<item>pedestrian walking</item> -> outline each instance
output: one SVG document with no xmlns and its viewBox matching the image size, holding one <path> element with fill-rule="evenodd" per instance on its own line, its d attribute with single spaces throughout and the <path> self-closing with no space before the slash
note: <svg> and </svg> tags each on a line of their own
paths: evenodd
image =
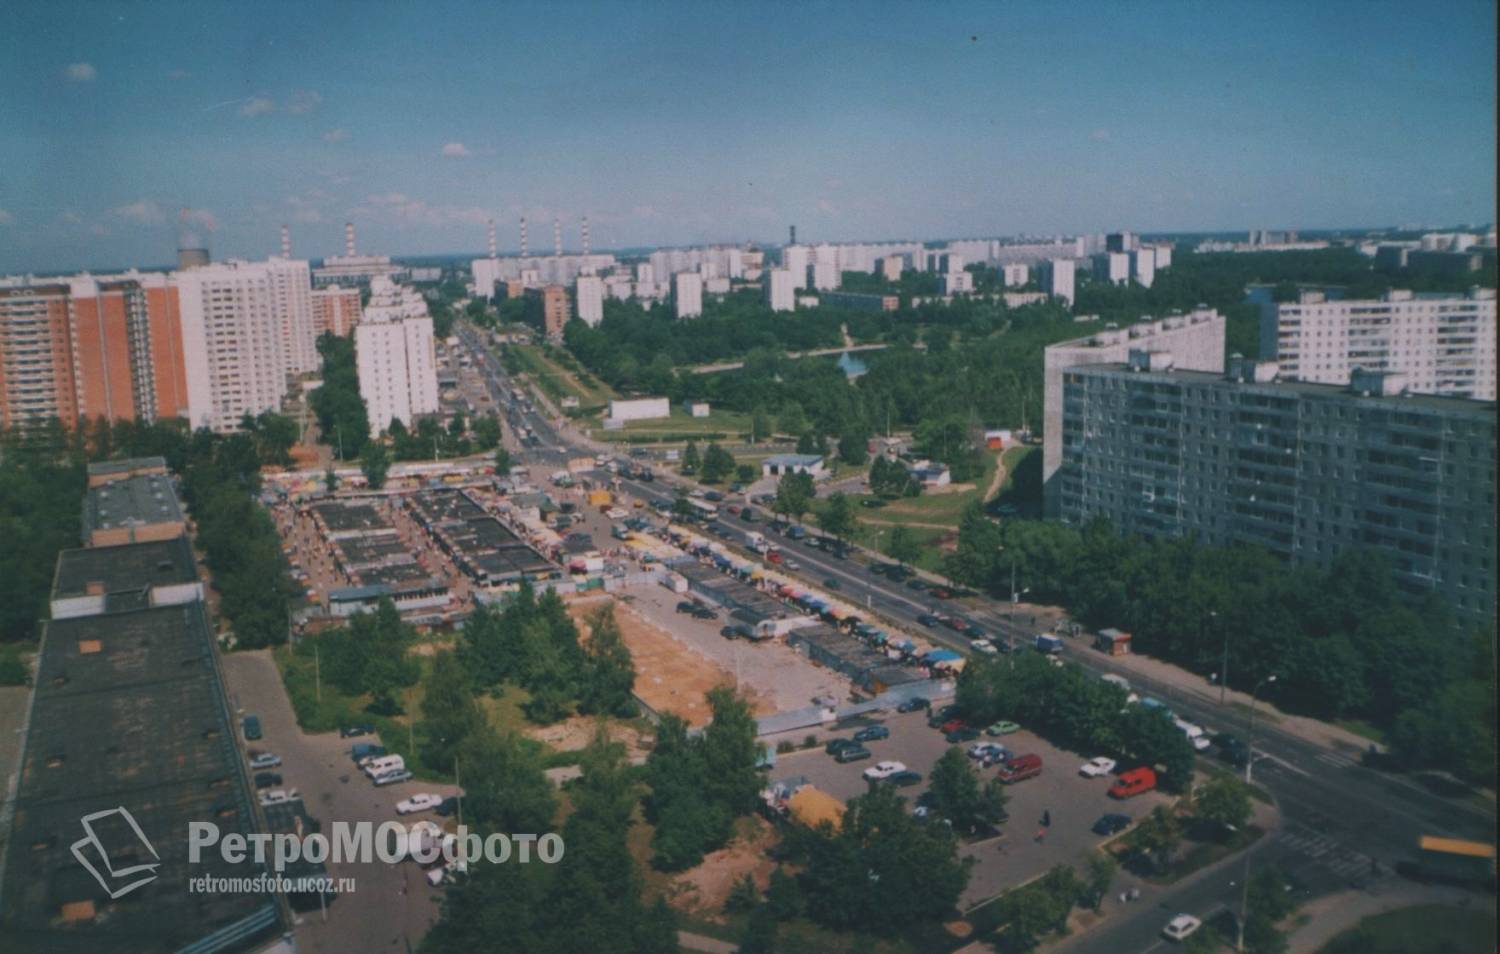
<svg viewBox="0 0 1500 954">
<path fill-rule="evenodd" d="M 1050 810 L 1044 810 L 1041 823 L 1044 828 L 1049 828 L 1051 823 Z"/>
<path fill-rule="evenodd" d="M 1039 827 L 1034 837 L 1035 843 L 1040 844 L 1044 843 L 1046 832 L 1046 828 L 1042 827 Z"/>
</svg>

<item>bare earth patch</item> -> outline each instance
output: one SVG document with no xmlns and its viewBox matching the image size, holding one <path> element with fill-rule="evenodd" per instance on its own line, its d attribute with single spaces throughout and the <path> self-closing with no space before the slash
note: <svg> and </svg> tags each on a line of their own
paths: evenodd
<svg viewBox="0 0 1500 954">
<path fill-rule="evenodd" d="M 570 751 L 581 750 L 587 746 L 601 722 L 592 717 L 584 716 L 575 716 L 552 725 L 532 727 L 523 730 L 526 736 L 560 751 Z M 646 752 L 640 733 L 631 726 L 612 721 L 603 721 L 604 726 L 611 740 L 625 745 L 628 756 Z"/>
<path fill-rule="evenodd" d="M 749 826 L 748 837 L 737 837 L 725 848 L 707 855 L 700 865 L 674 878 L 668 891 L 669 902 L 680 910 L 716 918 L 722 914 L 724 905 L 735 882 L 748 873 L 763 892 L 766 888 L 776 863 L 766 856 L 766 851 L 776 842 L 776 831 L 768 821 L 758 816 L 750 816 L 739 824 L 738 831 L 743 834 Z"/>
</svg>

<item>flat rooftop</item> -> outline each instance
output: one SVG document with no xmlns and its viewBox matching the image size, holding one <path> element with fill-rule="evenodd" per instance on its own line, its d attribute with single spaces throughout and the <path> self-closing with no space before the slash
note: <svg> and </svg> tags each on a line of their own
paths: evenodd
<svg viewBox="0 0 1500 954">
<path fill-rule="evenodd" d="M 186 537 L 181 536 L 168 540 L 62 551 L 59 555 L 52 587 L 52 599 L 76 597 L 98 592 L 109 594 L 141 590 L 151 587 L 190 583 L 197 581 L 193 552 Z"/>
<path fill-rule="evenodd" d="M 171 478 L 163 474 L 146 474 L 133 476 L 90 488 L 85 495 L 83 509 L 83 523 L 86 534 L 94 531 L 182 522 L 183 516 Z"/>
<path fill-rule="evenodd" d="M 199 876 L 258 877 L 266 868 L 251 861 L 231 866 L 215 852 L 205 853 L 195 865 L 188 861 L 188 825 L 194 821 L 212 821 L 222 833 L 255 831 L 257 820 L 236 737 L 237 727 L 225 700 L 202 602 L 134 612 L 51 621 L 46 626 L 0 895 L 0 930 L 7 951 L 86 952 L 125 950 L 167 954 L 220 933 L 244 931 L 237 943 L 205 944 L 201 950 L 241 950 L 284 929 L 274 897 L 241 892 L 189 893 L 188 880 Z M 73 846 L 88 835 L 80 820 L 95 813 L 108 813 L 90 824 L 103 853 L 91 852 L 101 873 L 136 864 L 156 864 L 155 880 L 114 900 L 74 855 Z M 118 810 L 128 812 L 149 845 L 144 845 Z M 113 889 L 135 879 L 117 874 L 107 879 Z"/>
<path fill-rule="evenodd" d="M 87 474 L 91 477 L 125 474 L 139 472 L 166 471 L 167 465 L 165 458 L 159 456 L 95 462 L 87 464 Z"/>
<path fill-rule="evenodd" d="M 311 505 L 309 509 L 319 517 L 329 532 L 334 533 L 389 531 L 394 529 L 391 523 L 372 504 L 361 502 L 344 502 L 328 501 Z"/>
</svg>

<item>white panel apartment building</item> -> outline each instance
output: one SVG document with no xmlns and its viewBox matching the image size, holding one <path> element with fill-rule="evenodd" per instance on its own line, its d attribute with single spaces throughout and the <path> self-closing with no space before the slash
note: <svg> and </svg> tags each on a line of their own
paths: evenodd
<svg viewBox="0 0 1500 954">
<path fill-rule="evenodd" d="M 765 302 L 774 311 L 792 311 L 795 307 L 795 289 L 793 275 L 787 268 L 767 270 L 765 286 Z"/>
<path fill-rule="evenodd" d="M 438 391 L 431 319 L 421 295 L 413 289 L 397 286 L 388 280 L 377 278 L 371 282 L 371 298 L 355 331 L 356 362 L 361 396 L 366 404 L 371 434 L 383 433 L 394 418 L 410 428 L 417 416 L 439 411 Z"/>
<path fill-rule="evenodd" d="M 221 432 L 235 431 L 243 414 L 278 410 L 287 389 L 286 324 L 281 313 L 281 303 L 299 298 L 288 287 L 291 271 L 276 266 L 300 264 L 302 277 L 307 275 L 307 264 L 279 261 L 258 263 L 242 262 L 219 263 L 172 273 L 171 280 L 179 292 L 189 422 L 193 427 L 206 426 Z M 303 291 L 307 329 L 311 332 L 310 297 Z"/>
<path fill-rule="evenodd" d="M 600 277 L 588 275 L 578 277 L 575 288 L 575 299 L 578 318 L 590 326 L 597 326 L 603 319 L 604 281 Z"/>
<path fill-rule="evenodd" d="M 271 275 L 281 329 L 283 352 L 289 374 L 297 374 L 315 371 L 320 367 L 320 357 L 317 352 L 311 293 L 311 272 L 307 261 L 273 258 L 264 263 Z"/>
<path fill-rule="evenodd" d="M 1472 289 L 1468 295 L 1424 294 L 1393 290 L 1378 300 L 1329 300 L 1320 292 L 1303 292 L 1298 303 L 1263 303 L 1260 329 L 1262 357 L 1276 360 L 1283 377 L 1318 383 L 1347 384 L 1354 369 L 1403 372 L 1410 392 L 1492 400 L 1496 398 L 1496 301 L 1493 289 Z"/>
<path fill-rule="evenodd" d="M 697 317 L 702 314 L 703 277 L 695 272 L 680 272 L 673 276 L 675 314 L 678 319 Z"/>
</svg>

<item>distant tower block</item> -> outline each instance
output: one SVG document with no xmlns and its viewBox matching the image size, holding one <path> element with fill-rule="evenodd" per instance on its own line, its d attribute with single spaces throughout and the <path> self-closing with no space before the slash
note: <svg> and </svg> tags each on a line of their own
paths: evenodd
<svg viewBox="0 0 1500 954">
<path fill-rule="evenodd" d="M 790 239 L 789 244 L 796 245 L 797 241 L 796 232 L 796 226 L 792 224 L 789 228 Z"/>
<path fill-rule="evenodd" d="M 291 241 L 288 225 L 281 225 L 281 258 L 286 259 L 291 259 Z"/>
<path fill-rule="evenodd" d="M 585 215 L 582 220 L 581 238 L 582 244 L 582 254 L 587 257 L 590 252 L 590 243 L 589 220 Z"/>
<path fill-rule="evenodd" d="M 529 253 L 527 229 L 527 221 L 525 217 L 521 217 L 520 222 L 520 253 L 522 258 L 528 257 Z"/>
<path fill-rule="evenodd" d="M 210 260 L 206 242 L 193 225 L 190 208 L 184 207 L 180 209 L 178 220 L 178 267 L 184 269 L 209 265 Z"/>
<path fill-rule="evenodd" d="M 346 256 L 351 257 L 355 256 L 356 252 L 355 233 L 355 228 L 352 222 L 346 222 L 345 227 L 345 250 Z"/>
<path fill-rule="evenodd" d="M 497 258 L 497 246 L 496 229 L 494 220 L 490 219 L 487 224 L 488 253 L 491 259 Z"/>
<path fill-rule="evenodd" d="M 562 247 L 560 223 L 560 218 L 554 218 L 554 256 L 561 257 L 562 251 Z"/>
</svg>

